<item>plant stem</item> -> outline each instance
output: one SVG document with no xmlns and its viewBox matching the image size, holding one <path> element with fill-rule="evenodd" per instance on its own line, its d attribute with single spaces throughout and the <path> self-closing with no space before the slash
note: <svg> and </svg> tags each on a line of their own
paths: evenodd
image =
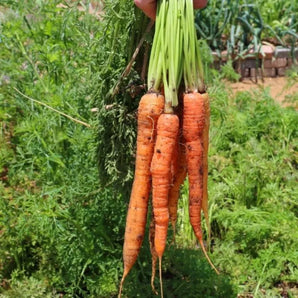
<svg viewBox="0 0 298 298">
<path fill-rule="evenodd" d="M 165 113 L 173 113 L 173 107 L 178 106 L 178 90 L 182 75 L 182 62 L 182 40 L 181 21 L 182 11 L 183 5 L 183 1 L 172 0 L 170 1 L 164 1 L 166 6 L 168 7 L 166 17 L 165 27 L 163 48 L 162 52 L 163 56 L 163 78 L 165 94 Z"/>
<path fill-rule="evenodd" d="M 161 62 L 162 58 L 160 54 L 161 50 L 161 45 L 163 41 L 161 38 L 162 36 L 162 32 L 164 21 L 164 8 L 161 2 L 163 2 L 162 1 L 158 3 L 156 20 L 155 31 L 149 63 L 148 70 L 148 78 L 147 82 L 148 86 L 148 90 L 151 92 L 159 92 L 161 82 L 162 74 L 162 67 Z"/>
<path fill-rule="evenodd" d="M 85 126 L 89 128 L 91 127 L 91 125 L 87 123 L 80 120 L 76 119 L 71 116 L 64 113 L 42 102 L 32 98 L 24 94 L 16 88 L 14 87 L 12 88 L 25 98 L 30 100 L 43 106 L 65 117 L 69 119 L 74 122 L 78 123 Z"/>
<path fill-rule="evenodd" d="M 183 64 L 185 86 L 186 88 L 186 92 L 198 92 L 196 91 L 204 92 L 203 73 L 203 67 L 201 59 L 201 55 L 199 45 L 196 34 L 194 23 L 194 17 L 193 4 L 191 0 L 185 0 L 185 9 L 184 16 L 182 24 L 184 35 L 184 45 L 183 49 L 184 55 L 184 66 Z"/>
</svg>

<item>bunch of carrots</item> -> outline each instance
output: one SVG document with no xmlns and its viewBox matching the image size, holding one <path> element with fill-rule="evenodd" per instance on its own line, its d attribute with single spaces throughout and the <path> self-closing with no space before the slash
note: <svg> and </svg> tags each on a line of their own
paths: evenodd
<svg viewBox="0 0 298 298">
<path fill-rule="evenodd" d="M 189 189 L 189 214 L 192 228 L 209 263 L 217 271 L 208 256 L 203 243 L 203 237 L 201 223 L 201 212 L 203 211 L 208 229 L 208 237 L 210 237 L 210 227 L 208 217 L 208 201 L 207 186 L 208 170 L 209 120 L 210 116 L 209 101 L 203 79 L 203 71 L 200 56 L 200 50 L 195 32 L 192 0 L 159 0 L 158 5 L 154 37 L 148 70 L 148 91 L 140 100 L 138 111 L 138 127 L 135 172 L 126 222 L 123 253 L 124 269 L 119 291 L 120 298 L 124 280 L 137 259 L 145 233 L 149 198 L 152 192 L 152 200 L 153 214 L 150 225 L 149 234 L 150 248 L 152 256 L 152 275 L 151 284 L 153 291 L 157 294 L 154 285 L 156 261 L 159 260 L 160 293 L 163 298 L 162 281 L 162 258 L 166 245 L 169 222 L 171 222 L 175 236 L 175 229 L 177 218 L 177 209 L 180 187 L 188 175 Z"/>
</svg>

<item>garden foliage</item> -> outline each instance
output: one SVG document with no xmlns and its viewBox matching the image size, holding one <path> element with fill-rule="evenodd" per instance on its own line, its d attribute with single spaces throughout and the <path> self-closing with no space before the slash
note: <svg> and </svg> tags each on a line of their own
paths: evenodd
<svg viewBox="0 0 298 298">
<path fill-rule="evenodd" d="M 276 0 L 272 1 L 254 0 L 209 0 L 206 8 L 202 10 L 198 10 L 196 14 L 196 27 L 198 37 L 206 40 L 211 49 L 217 52 L 218 56 L 221 57 L 221 51 L 227 50 L 228 56 L 233 59 L 241 59 L 251 56 L 258 56 L 258 52 L 262 54 L 261 46 L 263 41 L 270 42 L 273 46 L 280 45 L 291 48 L 293 52 L 296 45 L 297 47 L 298 37 L 298 6 L 297 1 L 286 1 Z"/>
</svg>

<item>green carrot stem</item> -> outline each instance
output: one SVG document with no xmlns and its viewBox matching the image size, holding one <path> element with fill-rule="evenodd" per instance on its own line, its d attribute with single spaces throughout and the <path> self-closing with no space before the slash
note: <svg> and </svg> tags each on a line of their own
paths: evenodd
<svg viewBox="0 0 298 298">
<path fill-rule="evenodd" d="M 181 11 L 183 7 L 183 1 L 179 0 L 164 1 L 167 7 L 167 11 L 165 25 L 163 51 L 162 51 L 164 59 L 163 62 L 163 79 L 165 94 L 165 99 L 166 103 L 165 112 L 171 113 L 173 112 L 172 107 L 178 106 L 178 90 L 182 75 L 182 32 L 182 28 L 181 23 L 182 15 Z"/>
<path fill-rule="evenodd" d="M 154 92 L 159 92 L 160 88 L 162 73 L 161 61 L 160 52 L 162 40 L 161 39 L 161 30 L 163 27 L 163 10 L 162 12 L 160 3 L 158 3 L 157 10 L 157 14 L 155 28 L 155 32 L 150 57 L 148 69 L 148 81 L 147 79 L 148 90 Z"/>
<path fill-rule="evenodd" d="M 185 10 L 183 26 L 184 34 L 184 45 L 183 49 L 184 55 L 184 63 L 183 67 L 184 73 L 184 79 L 187 92 L 192 92 L 197 91 L 204 92 L 203 75 L 203 69 L 199 45 L 196 34 L 194 23 L 194 17 L 193 4 L 192 0 L 185 0 Z"/>
<path fill-rule="evenodd" d="M 198 40 L 196 43 L 196 57 L 197 75 L 197 87 L 200 93 L 201 91 L 201 93 L 205 92 L 204 76 L 204 72 L 202 60 L 201 51 L 200 46 Z"/>
</svg>

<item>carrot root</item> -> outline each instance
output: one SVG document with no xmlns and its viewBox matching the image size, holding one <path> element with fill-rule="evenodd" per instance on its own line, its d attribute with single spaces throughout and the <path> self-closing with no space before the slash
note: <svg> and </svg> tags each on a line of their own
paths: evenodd
<svg viewBox="0 0 298 298">
<path fill-rule="evenodd" d="M 204 158 L 203 135 L 205 124 L 205 117 L 206 115 L 204 99 L 201 94 L 193 92 L 194 93 L 184 94 L 184 106 L 183 129 L 183 133 L 186 143 L 186 154 L 188 174 L 189 184 L 189 211 L 190 221 L 195 235 L 199 242 L 204 254 L 212 268 L 218 273 L 218 272 L 208 256 L 205 248 L 203 242 L 201 222 L 201 213 L 204 194 L 204 182 L 203 178 L 204 172 Z"/>
<path fill-rule="evenodd" d="M 183 140 L 180 140 L 177 151 L 177 166 L 176 171 L 173 176 L 173 181 L 170 189 L 169 196 L 169 214 L 171 223 L 173 230 L 173 238 L 172 243 L 175 243 L 176 229 L 177 216 L 178 206 L 178 201 L 180 193 L 180 188 L 183 183 L 185 179 L 187 174 L 186 155 L 185 148 L 185 144 Z"/>
<path fill-rule="evenodd" d="M 124 283 L 125 278 L 127 274 L 125 275 L 123 274 L 120 284 L 119 288 L 118 297 L 119 298 L 121 298 L 123 285 Z"/>
<path fill-rule="evenodd" d="M 219 276 L 219 272 L 214 265 L 209 257 L 205 248 L 204 245 L 202 238 L 200 238 L 199 241 L 201 248 L 207 260 L 210 265 Z"/>
<path fill-rule="evenodd" d="M 152 181 L 152 194 L 153 210 L 155 221 L 155 234 L 154 245 L 158 258 L 162 256 L 165 249 L 166 243 L 167 232 L 169 220 L 168 197 L 171 181 L 171 162 L 179 127 L 179 120 L 177 116 L 173 114 L 163 114 L 158 118 L 157 129 L 157 134 L 155 147 L 151 165 Z"/>
<path fill-rule="evenodd" d="M 155 141 L 157 121 L 163 110 L 164 104 L 164 97 L 154 93 L 147 93 L 140 100 L 138 112 L 138 124 L 137 145 L 136 158 L 135 173 L 129 205 L 127 214 L 123 250 L 123 261 L 124 265 L 123 276 L 121 280 L 119 294 L 121 297 L 121 292 L 125 278 L 134 264 L 137 258 L 144 238 L 147 215 L 148 203 L 151 184 L 151 179 L 150 166 L 153 154 Z"/>
<path fill-rule="evenodd" d="M 160 286 L 160 290 L 161 298 L 165 297 L 163 295 L 163 289 L 162 274 L 162 257 L 159 257 L 159 272 Z"/>
<path fill-rule="evenodd" d="M 154 152 L 151 165 L 152 181 L 152 198 L 155 226 L 154 247 L 159 259 L 160 294 L 163 298 L 162 275 L 162 256 L 164 252 L 166 244 L 167 233 L 169 221 L 168 196 L 171 182 L 171 162 L 178 134 L 179 126 L 179 119 L 177 115 L 171 114 L 163 114 L 158 118 L 157 129 L 156 143 L 154 148 Z"/>
<path fill-rule="evenodd" d="M 207 239 L 208 247 L 210 247 L 211 231 L 211 230 L 208 211 L 208 157 L 209 141 L 209 137 L 210 115 L 210 103 L 209 98 L 207 93 L 204 93 L 202 96 L 204 100 L 205 116 L 205 124 L 203 132 L 203 196 L 202 207 L 207 227 Z"/>
</svg>

